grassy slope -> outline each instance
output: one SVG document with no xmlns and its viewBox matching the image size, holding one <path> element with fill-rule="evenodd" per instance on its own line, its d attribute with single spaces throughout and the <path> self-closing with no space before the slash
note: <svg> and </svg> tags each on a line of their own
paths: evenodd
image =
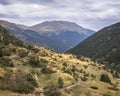
<svg viewBox="0 0 120 96">
<path fill-rule="evenodd" d="M 120 72 L 119 66 L 120 62 L 120 53 L 119 55 L 120 51 L 120 23 L 115 23 L 117 24 L 114 24 L 110 26 L 104 28 L 94 34 L 82 42 L 72 49 L 68 51 L 68 52 L 72 53 L 76 55 L 80 55 L 91 58 L 100 62 L 105 62 L 107 66 L 111 68 L 111 69 L 115 69 L 118 72 Z"/>
<path fill-rule="evenodd" d="M 50 86 L 58 87 L 58 78 L 60 78 L 61 77 L 64 83 L 63 88 L 57 88 L 61 91 L 62 95 L 60 96 L 84 96 L 88 94 L 90 94 L 93 96 L 103 96 L 103 94 L 110 94 L 110 96 L 115 96 L 116 93 L 118 95 L 116 96 L 120 96 L 120 83 L 119 79 L 115 78 L 113 78 L 108 69 L 108 72 L 104 70 L 104 65 L 99 65 L 99 64 L 92 61 L 88 58 L 81 57 L 79 60 L 74 56 L 70 54 L 61 54 L 55 53 L 55 52 L 45 48 L 41 47 L 37 47 L 37 46 L 29 48 L 24 45 L 25 44 L 20 43 L 20 46 L 17 42 L 19 41 L 14 42 L 14 43 L 10 41 L 8 44 L 3 44 L 5 43 L 4 40 L 1 40 L 0 44 L 2 49 L 2 51 L 7 52 L 11 51 L 10 52 L 10 54 L 6 54 L 4 53 L 1 58 L 10 59 L 10 61 L 6 63 L 12 62 L 11 63 L 15 66 L 13 67 L 9 67 L 9 65 L 5 66 L 1 66 L 4 64 L 1 62 L 0 63 L 0 77 L 2 78 L 0 81 L 1 82 L 6 78 L 6 74 L 10 74 L 10 77 L 12 77 L 12 81 L 9 81 L 9 83 L 14 85 L 16 80 L 17 76 L 20 76 L 19 80 L 21 78 L 25 79 L 27 75 L 30 74 L 31 74 L 38 84 L 38 87 L 34 87 L 33 91 L 29 94 L 32 94 L 33 96 L 37 93 L 40 93 L 43 88 L 46 87 Z M 11 91 L 9 90 L 11 89 L 7 89 L 3 90 L 0 90 L 0 96 L 28 96 L 28 94 L 21 94 L 17 92 Z M 104 73 L 108 74 L 112 82 L 112 84 L 106 83 L 100 81 L 100 75 Z M 36 59 L 40 61 L 36 63 L 44 64 L 41 66 L 35 67 L 35 63 L 30 64 L 29 60 L 33 59 L 34 58 L 38 58 Z M 40 71 L 45 67 L 46 68 L 48 68 L 54 72 L 50 74 L 50 72 L 46 74 Z M 108 89 L 108 87 L 112 87 L 115 85 L 117 87 L 114 87 L 119 89 L 117 91 Z M 95 86 L 99 89 L 97 90 L 90 88 L 91 86 Z M 4 33 L 2 31 L 2 37 Z M 9 51 L 3 51 L 5 50 L 9 50 Z M 92 76 L 90 75 L 94 75 L 94 77 Z M 0 88 L 2 88 L 1 86 L 0 84 Z M 25 80 L 23 81 L 26 82 Z M 84 78 L 85 76 L 85 80 Z"/>
</svg>

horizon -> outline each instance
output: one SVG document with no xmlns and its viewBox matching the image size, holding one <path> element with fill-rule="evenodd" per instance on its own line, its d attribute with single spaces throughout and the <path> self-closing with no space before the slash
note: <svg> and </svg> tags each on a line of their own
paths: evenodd
<svg viewBox="0 0 120 96">
<path fill-rule="evenodd" d="M 33 26 L 33 25 L 48 21 L 64 21 L 73 22 L 85 28 L 97 31 L 107 26 L 120 22 L 120 9 L 119 11 L 120 5 L 120 1 L 118 0 L 116 0 L 116 2 L 112 0 L 107 1 L 101 0 L 103 1 L 94 0 L 96 1 L 88 0 L 74 0 L 74 2 L 66 0 L 62 1 L 64 2 L 57 0 L 50 0 L 52 1 L 46 0 L 38 0 L 40 1 L 34 0 L 25 0 L 27 1 L 21 0 L 22 1 L 16 0 L 5 0 L 7 1 L 1 0 L 0 3 L 0 20 L 4 20 L 10 22 L 18 24 L 20 24 L 28 26 Z"/>
<path fill-rule="evenodd" d="M 17 25 L 22 25 L 27 27 L 31 27 L 36 25 L 39 24 L 46 22 L 54 22 L 55 21 L 62 22 L 60 21 L 65 22 L 74 23 L 78 25 L 83 28 L 95 31 L 95 32 L 99 31 L 104 28 L 110 26 L 114 24 L 119 23 L 119 22 L 114 23 L 107 25 L 102 28 L 98 30 L 94 30 L 94 29 L 87 28 L 78 24 L 79 23 L 68 21 L 56 20 L 47 21 L 43 21 L 32 25 L 28 25 L 20 23 L 13 22 L 5 20 L 0 19 L 0 21 L 3 21 L 16 24 Z"/>
</svg>

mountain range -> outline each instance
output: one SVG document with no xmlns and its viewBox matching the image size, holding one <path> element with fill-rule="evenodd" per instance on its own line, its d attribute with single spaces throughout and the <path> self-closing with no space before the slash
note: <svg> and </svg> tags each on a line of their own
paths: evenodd
<svg viewBox="0 0 120 96">
<path fill-rule="evenodd" d="M 72 53 L 76 55 L 88 57 L 94 59 L 92 60 L 97 60 L 97 61 L 102 63 L 106 63 L 107 66 L 112 68 L 118 71 L 119 73 L 120 71 L 120 22 L 115 24 L 114 24 L 104 28 L 94 34 L 86 39 L 75 47 L 68 51 L 68 52 Z"/>
<path fill-rule="evenodd" d="M 33 26 L 27 26 L 19 24 L 12 23 L 7 21 L 0 20 L 0 25 L 1 25 L 6 28 L 10 31 L 13 32 L 14 35 L 21 40 L 31 44 L 34 45 L 40 45 L 46 47 L 47 47 L 54 50 L 58 52 L 64 52 L 71 48 L 72 48 L 80 42 L 94 33 L 94 31 L 89 29 L 84 28 L 75 23 L 71 22 L 63 21 L 53 21 L 45 22 L 38 24 L 37 24 Z"/>
</svg>

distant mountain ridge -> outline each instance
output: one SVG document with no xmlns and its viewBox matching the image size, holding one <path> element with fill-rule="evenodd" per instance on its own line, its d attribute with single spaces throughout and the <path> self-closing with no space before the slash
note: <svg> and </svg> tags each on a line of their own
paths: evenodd
<svg viewBox="0 0 120 96">
<path fill-rule="evenodd" d="M 107 66 L 109 66 L 115 69 L 120 72 L 120 64 L 119 66 L 120 62 L 120 22 L 115 24 L 114 24 L 110 26 L 104 28 L 97 32 L 91 36 L 89 37 L 85 40 L 77 45 L 77 46 L 70 50 L 68 52 L 72 53 L 76 55 L 80 55 L 84 56 L 89 57 L 100 62 L 106 62 Z"/>
<path fill-rule="evenodd" d="M 76 23 L 64 21 L 55 21 L 45 22 L 29 27 L 24 25 L 12 23 L 6 21 L 0 20 L 0 25 L 1 25 L 9 30 L 9 31 L 13 32 L 14 35 L 21 40 L 34 45 L 39 45 L 47 47 L 54 50 L 58 52 L 64 52 L 69 49 L 73 47 L 83 40 L 95 32 L 89 29 L 86 29 L 76 24 Z"/>
<path fill-rule="evenodd" d="M 48 21 L 46 22 L 45 22 L 38 24 L 35 25 L 30 27 L 32 31 L 33 30 L 34 30 L 38 32 L 56 32 L 68 30 L 71 31 L 75 31 L 79 33 L 86 33 L 87 35 L 88 29 L 90 31 L 94 31 L 89 29 L 84 28 L 77 24 L 73 22 L 63 21 Z"/>
</svg>

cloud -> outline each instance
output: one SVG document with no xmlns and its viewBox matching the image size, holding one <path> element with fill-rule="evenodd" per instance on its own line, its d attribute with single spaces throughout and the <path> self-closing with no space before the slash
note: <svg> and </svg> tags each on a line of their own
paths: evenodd
<svg viewBox="0 0 120 96">
<path fill-rule="evenodd" d="M 88 28 L 91 28 L 95 30 L 98 30 L 103 27 L 120 21 L 120 1 L 118 0 L 115 1 L 111 0 L 89 0 L 0 0 L 0 18 L 6 20 L 13 21 L 16 23 L 22 23 L 27 25 L 31 25 L 42 22 L 43 21 L 62 20 L 75 22 L 79 24 Z"/>
<path fill-rule="evenodd" d="M 0 0 L 0 4 L 7 5 L 11 4 L 10 3 L 9 0 Z"/>
</svg>

